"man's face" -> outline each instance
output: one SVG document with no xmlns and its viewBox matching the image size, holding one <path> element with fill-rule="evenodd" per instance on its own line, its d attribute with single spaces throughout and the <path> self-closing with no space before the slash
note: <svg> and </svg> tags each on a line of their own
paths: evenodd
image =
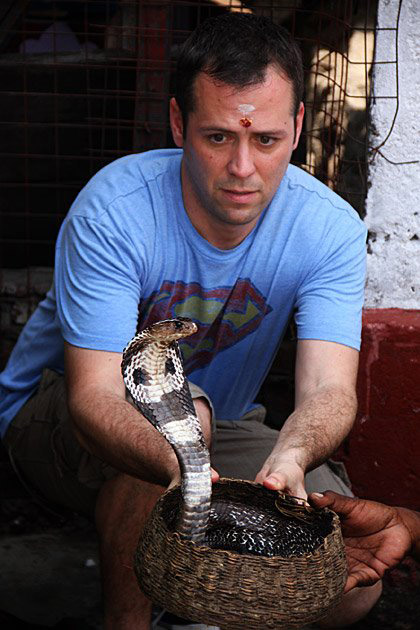
<svg viewBox="0 0 420 630">
<path fill-rule="evenodd" d="M 175 100 L 171 101 L 171 124 L 175 142 L 184 149 L 182 172 L 182 182 L 185 207 L 195 227 L 206 239 L 223 248 L 223 234 L 237 234 L 239 243 L 252 229 L 261 213 L 271 200 L 281 181 L 300 135 L 303 115 L 303 104 L 295 121 L 293 117 L 293 95 L 291 83 L 282 77 L 273 67 L 269 67 L 262 83 L 240 90 L 226 84 L 217 83 L 205 73 L 199 73 L 194 85 L 195 110 L 189 114 L 185 140 L 182 134 L 182 117 Z"/>
</svg>

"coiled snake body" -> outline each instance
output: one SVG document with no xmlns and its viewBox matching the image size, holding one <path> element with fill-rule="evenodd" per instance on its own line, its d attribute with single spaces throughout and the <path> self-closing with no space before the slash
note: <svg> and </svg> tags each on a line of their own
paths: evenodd
<svg viewBox="0 0 420 630">
<path fill-rule="evenodd" d="M 138 333 L 128 344 L 123 352 L 122 371 L 125 384 L 135 404 L 143 415 L 161 432 L 174 449 L 181 468 L 183 505 L 176 522 L 176 529 L 182 537 L 215 548 L 222 548 L 238 552 L 270 556 L 280 555 L 286 557 L 303 554 L 311 551 L 319 545 L 328 532 L 322 526 L 314 529 L 303 518 L 299 519 L 287 512 L 280 513 L 276 508 L 262 511 L 255 507 L 232 501 L 220 501 L 211 503 L 211 481 L 210 458 L 192 400 L 177 341 L 194 333 L 199 329 L 190 319 L 180 318 L 160 321 Z"/>
</svg>

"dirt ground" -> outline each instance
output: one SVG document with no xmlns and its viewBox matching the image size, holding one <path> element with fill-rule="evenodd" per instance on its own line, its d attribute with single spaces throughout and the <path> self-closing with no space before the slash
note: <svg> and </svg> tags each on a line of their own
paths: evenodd
<svg viewBox="0 0 420 630">
<path fill-rule="evenodd" d="M 101 609 L 100 582 L 95 532 L 93 526 L 85 519 L 76 515 L 65 518 L 48 512 L 31 500 L 17 478 L 2 452 L 0 460 L 0 506 L 0 629 L 4 630 L 54 627 L 66 630 L 87 630 L 100 629 Z"/>
<path fill-rule="evenodd" d="M 101 610 L 100 579 L 95 534 L 92 524 L 81 517 L 74 515 L 65 518 L 45 511 L 30 499 L 7 462 L 4 453 L 0 453 L 0 568 L 0 630 L 23 630 L 53 628 L 60 630 L 98 630 L 102 629 Z M 411 559 L 407 559 L 385 577 L 383 595 L 377 605 L 365 619 L 351 627 L 355 630 L 420 630 L 420 566 Z"/>
</svg>

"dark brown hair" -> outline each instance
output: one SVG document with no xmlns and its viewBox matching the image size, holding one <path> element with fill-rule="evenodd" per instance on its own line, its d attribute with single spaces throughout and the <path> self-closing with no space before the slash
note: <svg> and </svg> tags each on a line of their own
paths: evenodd
<svg viewBox="0 0 420 630">
<path fill-rule="evenodd" d="M 303 93 L 303 71 L 301 50 L 288 31 L 265 17 L 239 13 L 228 13 L 217 17 L 205 20 L 188 38 L 181 49 L 177 65 L 176 90 L 175 98 L 182 113 L 185 133 L 189 112 L 194 111 L 194 82 L 199 72 L 205 72 L 214 79 L 227 84 L 241 88 L 263 82 L 268 64 L 272 64 L 278 68 L 293 85 L 293 115 L 296 117 Z"/>
</svg>

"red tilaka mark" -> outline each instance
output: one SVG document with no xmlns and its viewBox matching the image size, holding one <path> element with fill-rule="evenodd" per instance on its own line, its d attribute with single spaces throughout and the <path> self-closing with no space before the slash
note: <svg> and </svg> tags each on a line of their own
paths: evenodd
<svg viewBox="0 0 420 630">
<path fill-rule="evenodd" d="M 247 128 L 247 127 L 251 126 L 253 120 L 247 117 L 243 117 L 245 118 L 241 118 L 239 122 L 240 122 L 241 125 Z"/>
</svg>

